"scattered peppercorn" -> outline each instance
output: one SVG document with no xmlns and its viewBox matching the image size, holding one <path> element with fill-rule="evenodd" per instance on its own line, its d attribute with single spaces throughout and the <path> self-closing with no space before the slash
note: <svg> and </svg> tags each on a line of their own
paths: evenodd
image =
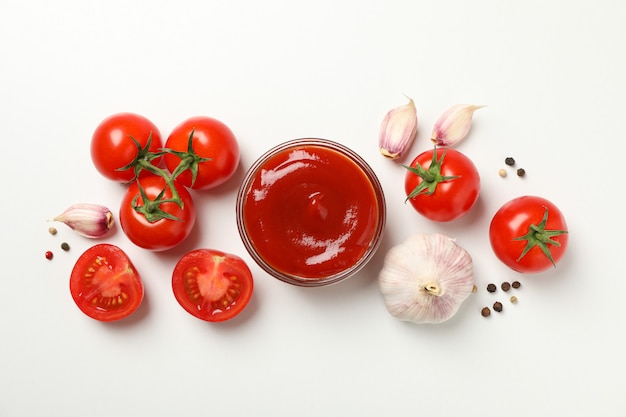
<svg viewBox="0 0 626 417">
<path fill-rule="evenodd" d="M 521 287 L 521 283 L 519 281 L 515 281 L 512 283 L 512 287 L 516 289 L 520 288 Z"/>
<path fill-rule="evenodd" d="M 511 166 L 515 165 L 515 161 L 514 158 L 510 157 L 506 157 L 508 158 L 505 158 L 505 164 L 509 166 Z"/>
<path fill-rule="evenodd" d="M 517 168 L 517 174 L 520 178 L 521 177 L 525 176 L 525 172 L 526 173 L 524 169 L 523 168 L 519 168 L 518 170 Z"/>
<path fill-rule="evenodd" d="M 488 307 L 484 307 L 481 311 L 481 315 L 484 317 L 486 317 L 490 316 L 491 312 L 489 308 Z"/>
<path fill-rule="evenodd" d="M 516 296 L 512 296 L 510 297 L 510 301 L 512 304 L 516 304 L 518 301 L 517 297 Z"/>
<path fill-rule="evenodd" d="M 67 242 L 63 242 L 61 245 L 62 250 L 67 251 L 69 251 L 70 247 L 68 243 Z"/>
<path fill-rule="evenodd" d="M 475 284 L 472 289 L 472 291 L 473 293 L 477 292 L 477 287 Z"/>
<path fill-rule="evenodd" d="M 495 302 L 493 305 L 493 309 L 497 312 L 501 312 L 503 308 L 503 306 L 501 302 Z"/>
<path fill-rule="evenodd" d="M 511 286 L 512 285 L 508 282 L 503 282 L 501 285 L 501 289 L 506 292 L 510 290 Z"/>
<path fill-rule="evenodd" d="M 503 178 L 507 176 L 507 174 L 506 170 L 502 169 L 501 168 L 498 172 L 501 178 L 502 176 Z"/>
<path fill-rule="evenodd" d="M 48 232 L 52 235 L 56 235 L 57 233 L 57 229 L 54 227 L 49 227 Z"/>
<path fill-rule="evenodd" d="M 491 283 L 487 285 L 487 291 L 491 293 L 495 292 L 497 288 L 495 284 Z"/>
<path fill-rule="evenodd" d="M 46 251 L 45 254 L 46 259 L 51 260 L 53 259 L 53 255 L 54 256 L 52 251 Z"/>
</svg>

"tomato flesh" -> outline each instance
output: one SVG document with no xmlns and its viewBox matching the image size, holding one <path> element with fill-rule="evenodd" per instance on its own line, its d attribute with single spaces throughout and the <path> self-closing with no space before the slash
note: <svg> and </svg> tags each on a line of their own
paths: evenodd
<svg viewBox="0 0 626 417">
<path fill-rule="evenodd" d="M 172 278 L 172 286 L 175 297 L 182 308 L 192 315 L 200 319 L 211 322 L 218 322 L 230 319 L 239 314 L 247 306 L 253 291 L 253 284 L 252 273 L 244 261 L 238 256 L 211 249 L 200 249 L 184 254 L 175 267 Z"/>
<path fill-rule="evenodd" d="M 506 203 L 496 212 L 490 224 L 489 233 L 490 242 L 493 250 L 498 259 L 515 271 L 522 273 L 537 273 L 555 267 L 564 255 L 568 245 L 568 237 L 567 226 L 564 216 L 557 206 L 545 198 L 534 196 L 521 196 L 513 199 Z M 544 229 L 553 235 L 545 246 L 547 255 L 542 249 L 540 244 L 534 245 L 526 252 L 524 252 L 529 242 L 524 237 L 528 235 L 532 225 L 541 225 L 544 218 L 546 219 Z"/>
<path fill-rule="evenodd" d="M 140 306 L 144 292 L 140 276 L 127 255 L 119 247 L 108 244 L 98 244 L 85 251 L 78 259 L 72 271 L 70 279 L 70 292 L 76 304 L 83 313 L 96 320 L 108 322 L 122 319 L 133 313 Z"/>
</svg>

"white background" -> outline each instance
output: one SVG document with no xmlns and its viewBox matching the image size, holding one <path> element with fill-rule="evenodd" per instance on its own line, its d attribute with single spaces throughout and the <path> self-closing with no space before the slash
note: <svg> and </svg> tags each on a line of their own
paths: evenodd
<svg viewBox="0 0 626 417">
<path fill-rule="evenodd" d="M 2 143 L 2 248 L 0 252 L 0 416 L 256 416 L 454 416 L 626 415 L 625 305 L 623 193 L 626 3 L 615 0 L 581 1 L 534 0 L 519 2 L 492 0 L 392 1 L 143 1 L 56 1 L 0 0 L 0 136 Z M 121 323 L 103 324 L 85 317 L 72 302 L 67 281 L 76 258 L 93 243 L 59 224 L 57 237 L 48 234 L 49 219 L 75 202 L 104 203 L 116 213 L 124 188 L 101 177 L 92 166 L 88 151 L 92 132 L 102 119 L 121 110 L 141 113 L 157 124 L 164 136 L 188 116 L 209 115 L 225 121 L 237 135 L 242 149 L 240 170 L 226 186 L 195 196 L 200 214 L 196 230 L 183 246 L 159 255 L 134 247 L 119 230 L 106 240 L 126 250 L 143 277 L 147 297 L 136 314 Z M 378 173 L 387 196 L 388 222 L 381 250 L 365 269 L 347 282 L 320 289 L 297 288 L 272 279 L 253 263 L 239 239 L 235 222 L 235 196 L 244 172 L 261 153 L 282 141 L 305 136 L 325 137 L 346 144 L 363 156 Z M 470 135 L 457 148 L 475 161 L 483 180 L 480 202 L 464 219 L 448 224 L 432 224 L 403 202 L 403 167 L 378 155 L 377 134 L 386 111 L 406 102 L 405 94 L 416 100 L 420 130 L 409 157 L 430 148 L 429 135 L 436 118 L 457 102 L 488 105 L 476 113 Z M 388 315 L 376 284 L 385 252 L 415 231 L 448 233 L 473 255 L 477 290 L 452 320 L 440 325 L 411 325 Z M 571 236 L 567 255 L 557 268 L 536 276 L 520 276 L 499 263 L 489 248 L 487 228 L 491 217 L 506 200 L 524 194 L 542 195 L 559 205 L 567 218 Z M 255 295 L 244 313 L 232 321 L 216 325 L 199 321 L 180 309 L 169 288 L 173 265 L 184 252 L 203 246 L 244 256 L 255 273 Z M 487 294 L 486 284 L 520 279 L 519 304 L 512 306 L 502 292 Z M 526 178 L 497 176 L 506 156 L 513 156 L 527 172 Z M 503 300 L 505 310 L 486 319 L 480 316 L 481 307 Z M 72 245 L 69 254 L 58 249 L 63 240 Z M 43 258 L 46 249 L 56 252 L 52 262 Z"/>
</svg>

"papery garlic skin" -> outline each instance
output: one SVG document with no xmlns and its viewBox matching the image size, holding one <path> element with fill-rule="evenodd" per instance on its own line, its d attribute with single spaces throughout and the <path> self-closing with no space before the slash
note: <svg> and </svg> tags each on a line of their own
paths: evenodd
<svg viewBox="0 0 626 417">
<path fill-rule="evenodd" d="M 472 258 L 467 251 L 457 245 L 453 239 L 442 234 L 415 234 L 400 244 L 390 249 L 385 258 L 383 267 L 379 275 L 379 286 L 387 309 L 391 315 L 401 320 L 416 323 L 442 323 L 456 314 L 461 304 L 472 292 L 474 285 Z"/>
<path fill-rule="evenodd" d="M 85 203 L 79 203 L 71 206 L 62 213 L 54 218 L 53 221 L 63 222 L 77 233 L 85 237 L 94 239 L 102 237 L 108 234 L 114 225 L 114 218 L 112 212 L 106 207 L 101 205 Z"/>
<path fill-rule="evenodd" d="M 458 104 L 451 107 L 440 116 L 434 126 L 431 137 L 431 141 L 438 146 L 454 146 L 466 137 L 470 129 L 474 112 L 479 109 L 486 106 L 478 105 L 462 104 Z"/>
<path fill-rule="evenodd" d="M 417 134 L 417 126 L 418 122 L 415 104 L 413 100 L 409 97 L 409 103 L 395 108 L 389 111 L 385 116 L 381 124 L 379 135 L 379 148 L 382 155 L 390 159 L 399 159 L 403 154 L 413 143 Z"/>
</svg>

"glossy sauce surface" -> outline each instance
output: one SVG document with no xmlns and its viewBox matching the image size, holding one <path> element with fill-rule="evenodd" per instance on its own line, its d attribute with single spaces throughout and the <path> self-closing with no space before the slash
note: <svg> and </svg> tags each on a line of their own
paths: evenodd
<svg viewBox="0 0 626 417">
<path fill-rule="evenodd" d="M 367 251 L 376 233 L 379 218 L 377 196 L 371 183 L 363 170 L 355 163 L 338 151 L 317 145 L 303 145 L 285 149 L 270 157 L 257 171 L 245 195 L 243 217 L 249 240 L 266 263 L 281 272 L 312 279 L 324 278 L 343 271 L 356 264 Z"/>
</svg>

